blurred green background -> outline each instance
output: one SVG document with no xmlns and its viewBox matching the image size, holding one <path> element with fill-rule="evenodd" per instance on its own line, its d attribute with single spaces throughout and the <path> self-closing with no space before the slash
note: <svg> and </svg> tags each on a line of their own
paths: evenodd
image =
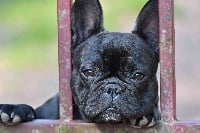
<svg viewBox="0 0 200 133">
<path fill-rule="evenodd" d="M 39 105 L 58 91 L 58 68 L 57 25 L 56 0 L 0 0 L 0 103 L 24 103 L 32 105 L 35 107 Z M 175 0 L 175 9 L 176 17 L 175 21 L 176 33 L 176 57 L 177 91 L 177 110 L 178 118 L 183 119 L 200 119 L 200 113 L 199 115 L 200 106 L 198 102 L 193 102 L 200 100 L 199 93 L 200 65 L 200 61 L 195 58 L 200 56 L 199 51 L 200 47 L 198 43 L 200 40 L 200 15 L 199 0 L 184 1 L 182 0 Z M 110 31 L 128 32 L 132 31 L 137 14 L 147 0 L 100 0 L 103 6 L 104 14 L 105 28 Z"/>
<path fill-rule="evenodd" d="M 57 54 L 56 52 L 57 46 L 57 33 L 56 10 L 56 0 L 35 0 L 31 1 L 27 0 L 1 0 L 0 3 L 0 55 L 1 65 L 6 65 L 6 67 L 16 67 L 20 68 L 27 67 L 31 67 L 29 66 L 36 67 L 45 65 L 48 63 L 55 62 Z"/>
</svg>

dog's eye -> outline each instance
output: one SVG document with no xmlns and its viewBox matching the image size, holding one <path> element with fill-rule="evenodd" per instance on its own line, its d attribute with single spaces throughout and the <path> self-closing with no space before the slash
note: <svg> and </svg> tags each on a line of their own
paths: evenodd
<svg viewBox="0 0 200 133">
<path fill-rule="evenodd" d="M 83 73 L 85 77 L 91 77 L 95 74 L 94 73 L 91 69 L 85 69 L 87 70 L 83 70 L 83 72 L 81 73 Z"/>
<path fill-rule="evenodd" d="M 144 74 L 139 72 L 137 72 L 136 74 L 135 72 L 134 79 L 137 80 L 142 80 L 144 78 Z"/>
</svg>

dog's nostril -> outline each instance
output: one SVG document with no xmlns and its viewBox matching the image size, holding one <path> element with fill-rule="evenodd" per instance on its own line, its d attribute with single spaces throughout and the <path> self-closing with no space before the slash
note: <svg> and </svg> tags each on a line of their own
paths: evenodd
<svg viewBox="0 0 200 133">
<path fill-rule="evenodd" d="M 123 90 L 120 86 L 120 88 L 117 88 L 115 91 L 116 94 L 119 94 L 123 92 Z"/>
<path fill-rule="evenodd" d="M 111 88 L 110 90 L 109 88 L 107 91 L 108 94 L 111 94 L 112 92 Z"/>
</svg>

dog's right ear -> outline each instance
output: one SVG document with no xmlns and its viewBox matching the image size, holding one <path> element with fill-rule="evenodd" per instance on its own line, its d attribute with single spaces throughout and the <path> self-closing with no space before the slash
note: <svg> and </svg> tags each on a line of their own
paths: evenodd
<svg viewBox="0 0 200 133">
<path fill-rule="evenodd" d="M 76 0 L 73 5 L 72 9 L 71 18 L 71 23 L 72 41 L 72 50 L 78 45 L 82 42 L 84 41 L 91 36 L 100 32 L 103 31 L 103 14 L 101 6 L 99 0 Z"/>
</svg>

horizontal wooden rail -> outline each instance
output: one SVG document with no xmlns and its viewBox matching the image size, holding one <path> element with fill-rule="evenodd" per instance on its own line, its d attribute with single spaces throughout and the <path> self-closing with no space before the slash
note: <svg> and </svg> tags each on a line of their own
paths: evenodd
<svg viewBox="0 0 200 133">
<path fill-rule="evenodd" d="M 18 126 L 6 126 L 0 125 L 0 133 L 198 133 L 200 130 L 200 121 L 175 121 L 172 123 L 167 123 L 161 122 L 159 125 L 152 128 L 146 128 L 138 129 L 131 127 L 133 126 L 122 124 L 104 124 L 86 123 L 82 121 L 74 121 L 66 122 L 62 120 L 50 121 L 52 120 L 35 120 L 35 121 L 17 125 Z"/>
</svg>

